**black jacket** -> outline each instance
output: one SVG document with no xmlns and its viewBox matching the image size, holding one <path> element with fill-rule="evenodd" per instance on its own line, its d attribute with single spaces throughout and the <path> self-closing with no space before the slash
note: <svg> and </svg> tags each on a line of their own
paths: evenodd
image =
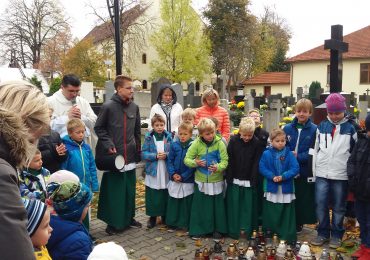
<svg viewBox="0 0 370 260">
<path fill-rule="evenodd" d="M 139 108 L 134 102 L 126 103 L 115 93 L 108 102 L 104 103 L 100 110 L 94 129 L 97 136 L 98 136 L 98 140 L 96 148 L 96 157 L 107 155 L 109 149 L 115 147 L 118 154 L 123 155 L 127 164 L 140 161 L 141 141 L 140 117 Z"/>
<path fill-rule="evenodd" d="M 61 156 L 57 153 L 56 148 L 56 146 L 61 144 L 62 142 L 59 133 L 53 130 L 52 129 L 49 135 L 42 136 L 39 140 L 38 147 L 42 155 L 43 167 L 47 169 L 52 173 L 56 172 L 56 171 L 60 170 L 60 165 L 67 157 L 67 152 L 66 154 Z"/>
<path fill-rule="evenodd" d="M 260 144 L 261 144 L 264 149 L 267 147 L 268 140 L 269 136 L 269 133 L 265 130 L 260 127 L 258 127 L 255 129 L 254 136 L 258 139 Z"/>
<path fill-rule="evenodd" d="M 251 182 L 251 186 L 255 186 L 257 182 L 259 165 L 259 161 L 262 153 L 264 149 L 259 142 L 259 141 L 254 135 L 251 141 L 245 143 L 240 137 L 240 133 L 231 137 L 227 148 L 229 159 L 229 163 L 226 172 L 226 178 L 227 182 L 232 183 L 233 179 L 245 180 L 249 180 Z"/>
<path fill-rule="evenodd" d="M 349 181 L 349 189 L 354 193 L 356 200 L 367 202 L 370 202 L 370 138 L 366 134 L 360 133 L 362 134 L 358 134 L 358 140 L 353 149 L 347 163 L 347 170 Z"/>
</svg>

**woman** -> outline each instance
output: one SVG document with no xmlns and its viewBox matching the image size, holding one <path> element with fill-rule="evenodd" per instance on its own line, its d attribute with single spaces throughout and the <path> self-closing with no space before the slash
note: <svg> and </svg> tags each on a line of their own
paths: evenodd
<svg viewBox="0 0 370 260">
<path fill-rule="evenodd" d="M 220 100 L 218 92 L 211 88 L 207 88 L 209 89 L 205 90 L 202 96 L 202 100 L 203 106 L 197 109 L 196 110 L 196 116 L 195 123 L 197 124 L 203 118 L 208 118 L 213 117 L 217 119 L 219 123 L 219 128 L 217 129 L 225 139 L 228 142 L 230 135 L 230 124 L 228 112 L 223 108 L 219 106 L 219 100 Z"/>
<path fill-rule="evenodd" d="M 181 115 L 183 110 L 182 106 L 177 102 L 177 98 L 175 92 L 169 84 L 164 84 L 166 85 L 161 86 L 157 99 L 157 104 L 153 105 L 151 109 L 149 119 L 151 119 L 155 114 L 159 114 L 164 117 L 166 122 L 165 125 L 166 130 L 174 134 L 177 134 L 181 119 Z M 150 125 L 148 131 L 153 130 Z"/>
<path fill-rule="evenodd" d="M 18 180 L 16 168 L 22 168 L 31 160 L 36 149 L 37 140 L 40 136 L 49 126 L 49 112 L 46 98 L 42 92 L 34 86 L 27 82 L 23 81 L 9 81 L 0 84 L 0 191 L 0 218 L 1 222 L 0 229 L 0 251 L 2 255 L 2 259 L 34 259 L 33 247 L 26 228 L 27 222 L 27 216 L 26 211 L 21 199 L 18 184 Z M 18 250 L 9 250 L 15 246 Z"/>
</svg>

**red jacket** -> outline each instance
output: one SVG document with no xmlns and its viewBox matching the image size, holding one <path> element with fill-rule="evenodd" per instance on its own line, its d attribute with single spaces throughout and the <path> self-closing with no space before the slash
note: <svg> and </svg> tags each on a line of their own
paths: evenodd
<svg viewBox="0 0 370 260">
<path fill-rule="evenodd" d="M 203 105 L 203 106 L 197 109 L 196 108 L 196 113 L 195 124 L 199 123 L 200 119 L 213 117 L 217 119 L 219 123 L 219 127 L 218 129 L 223 137 L 228 141 L 230 136 L 230 122 L 228 112 L 223 108 L 219 106 L 214 107 L 212 108 L 207 105 Z"/>
</svg>

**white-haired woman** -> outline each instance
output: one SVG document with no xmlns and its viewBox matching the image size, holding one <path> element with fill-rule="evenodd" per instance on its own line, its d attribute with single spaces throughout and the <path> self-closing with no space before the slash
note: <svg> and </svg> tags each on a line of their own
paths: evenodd
<svg viewBox="0 0 370 260">
<path fill-rule="evenodd" d="M 22 202 L 18 185 L 18 177 L 16 169 L 24 167 L 28 161 L 32 158 L 37 146 L 37 140 L 41 135 L 49 126 L 49 111 L 45 96 L 42 92 L 30 83 L 23 81 L 11 81 L 0 83 L 0 192 L 0 219 L 1 223 L 0 228 L 0 251 L 3 259 L 34 259 L 33 247 L 26 228 L 28 223 L 26 211 Z M 9 250 L 15 246 L 17 250 Z"/>
</svg>

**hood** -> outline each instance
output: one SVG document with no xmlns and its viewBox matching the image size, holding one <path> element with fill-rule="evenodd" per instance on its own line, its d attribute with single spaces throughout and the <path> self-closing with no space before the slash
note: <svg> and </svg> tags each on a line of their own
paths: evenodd
<svg viewBox="0 0 370 260">
<path fill-rule="evenodd" d="M 51 249 L 57 247 L 60 242 L 64 240 L 75 232 L 80 231 L 85 232 L 87 235 L 88 233 L 82 224 L 78 222 L 74 222 L 66 220 L 61 219 L 59 216 L 51 215 L 50 224 L 50 225 L 53 229 L 51 236 L 47 244 L 47 246 L 51 252 L 50 248 Z"/>
<path fill-rule="evenodd" d="M 116 93 L 115 92 L 111 98 L 112 101 L 119 103 L 124 106 L 126 106 L 134 101 L 133 100 L 132 98 L 129 102 L 127 102 L 123 101 L 120 96 Z"/>
<path fill-rule="evenodd" d="M 161 104 L 161 98 L 163 93 L 165 89 L 169 89 L 171 90 L 173 99 L 172 104 L 175 104 L 177 101 L 177 96 L 175 92 L 170 84 L 163 84 L 162 86 L 161 84 L 160 90 L 157 97 L 157 103 L 160 104 Z"/>
<path fill-rule="evenodd" d="M 32 158 L 36 148 L 36 145 L 32 145 L 28 140 L 29 135 L 28 132 L 23 124 L 21 119 L 16 113 L 0 108 L 0 158 L 4 159 L 14 167 L 20 168 L 25 166 L 28 159 Z"/>
<path fill-rule="evenodd" d="M 145 134 L 145 139 L 150 139 L 152 138 L 154 134 L 154 130 L 150 131 Z M 172 137 L 172 134 L 169 132 L 165 130 L 164 131 L 163 133 L 165 138 L 168 139 L 170 137 Z"/>
<path fill-rule="evenodd" d="M 306 128 L 310 127 L 311 123 L 311 119 L 309 117 L 306 123 L 305 122 L 304 128 Z M 292 123 L 293 126 L 296 126 L 298 123 L 298 118 L 296 117 L 294 117 Z"/>
<path fill-rule="evenodd" d="M 74 146 L 78 147 L 83 145 L 84 143 L 84 141 L 81 141 L 83 142 L 79 145 L 78 143 L 71 139 L 69 135 L 67 135 L 63 137 L 62 140 L 68 145 Z"/>
<path fill-rule="evenodd" d="M 336 125 L 340 125 L 348 121 L 348 118 L 346 116 L 340 121 L 336 123 L 333 122 L 329 117 L 328 115 L 327 117 L 328 121 L 333 124 Z"/>
<path fill-rule="evenodd" d="M 221 135 L 215 134 L 214 140 L 213 140 L 212 144 L 216 143 L 217 142 L 222 140 L 222 136 Z M 204 143 L 204 142 L 201 136 L 198 136 L 197 139 L 203 143 Z"/>
</svg>

